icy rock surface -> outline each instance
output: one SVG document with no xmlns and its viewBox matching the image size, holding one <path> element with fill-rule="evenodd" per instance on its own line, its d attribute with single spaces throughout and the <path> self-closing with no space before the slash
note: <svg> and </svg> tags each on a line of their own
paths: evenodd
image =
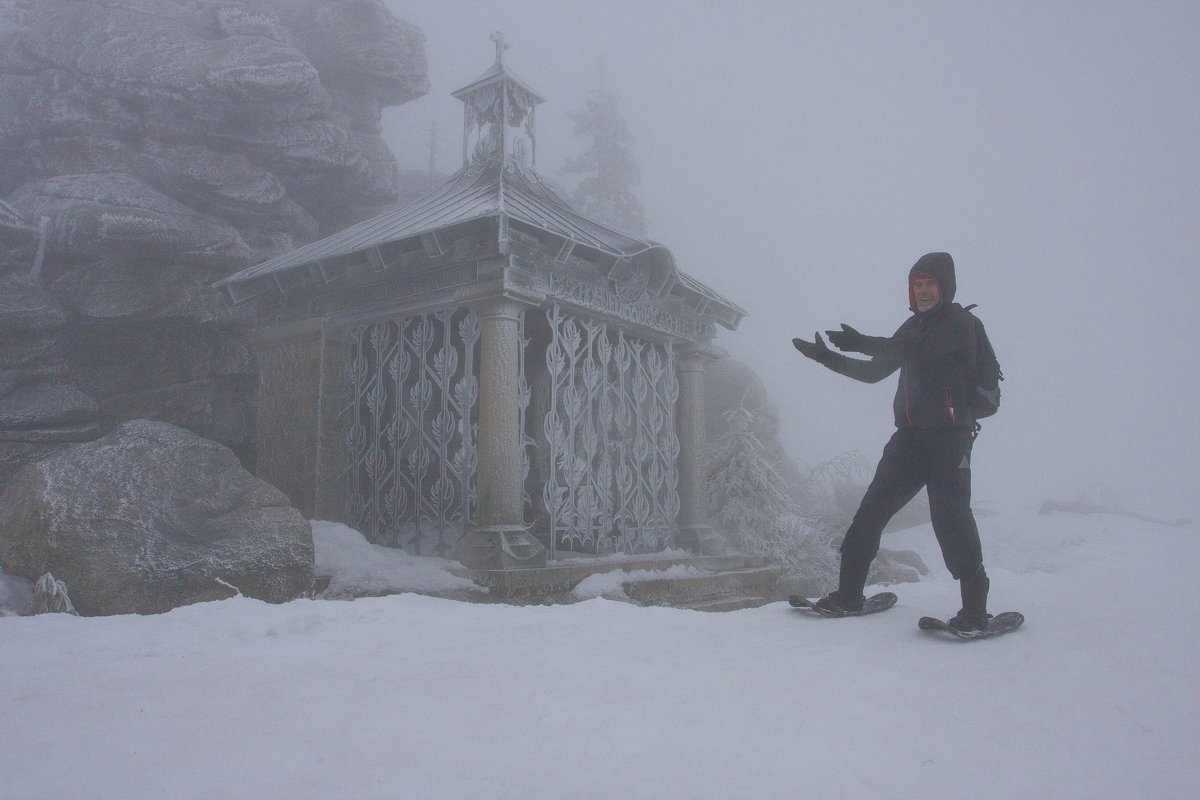
<svg viewBox="0 0 1200 800">
<path fill-rule="evenodd" d="M 0 617 L 9 616 L 19 616 L 27 613 L 31 608 L 34 592 L 34 583 L 28 579 L 6 574 L 0 566 Z"/>
<path fill-rule="evenodd" d="M 49 572 L 67 585 L 77 612 L 85 616 L 130 613 L 157 613 L 194 602 L 226 598 L 236 593 L 271 602 L 282 602 L 307 594 L 313 583 L 313 545 L 309 524 L 277 489 L 245 472 L 230 449 L 165 423 L 134 419 L 95 442 L 79 444 L 21 470 L 0 499 L 0 563 L 6 573 L 34 580 Z"/>
<path fill-rule="evenodd" d="M 393 17 L 381 0 L 231 0 L 217 4 L 178 0 L 126 0 L 110 3 L 69 0 L 5 0 L 0 3 L 0 344 L 0 488 L 22 465 L 61 450 L 67 442 L 92 440 L 122 421 L 140 417 L 163 419 L 228 445 L 248 461 L 252 448 L 254 366 L 246 347 L 248 318 L 209 286 L 220 277 L 341 228 L 396 200 L 397 174 L 393 157 L 381 139 L 381 109 L 417 98 L 428 90 L 423 34 Z"/>
</svg>

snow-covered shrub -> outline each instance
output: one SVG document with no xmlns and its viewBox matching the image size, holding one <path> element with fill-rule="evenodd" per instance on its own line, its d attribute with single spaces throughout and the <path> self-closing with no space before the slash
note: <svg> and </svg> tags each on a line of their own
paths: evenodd
<svg viewBox="0 0 1200 800">
<path fill-rule="evenodd" d="M 766 532 L 779 529 L 784 516 L 798 512 L 794 499 L 771 459 L 766 456 L 763 446 L 751 429 L 753 414 L 741 406 L 725 413 L 730 428 L 713 443 L 709 458 L 708 503 L 711 518 L 716 526 L 723 530 L 737 548 L 743 552 L 766 555 L 769 548 L 766 543 L 771 537 Z"/>
<path fill-rule="evenodd" d="M 51 573 L 47 572 L 41 576 L 35 584 L 31 605 L 28 614 L 33 615 L 49 613 L 64 613 L 79 616 L 69 597 L 68 588 L 64 582 L 55 578 Z"/>
<path fill-rule="evenodd" d="M 709 457 L 708 504 L 711 522 L 725 534 L 734 548 L 746 554 L 758 555 L 785 569 L 785 579 L 812 594 L 827 592 L 836 586 L 839 559 L 834 544 L 853 514 L 862 491 L 860 479 L 866 465 L 858 454 L 843 454 L 801 477 L 800 489 L 789 486 L 753 431 L 754 414 L 742 406 L 725 413 L 730 428 L 713 442 Z"/>
<path fill-rule="evenodd" d="M 852 520 L 864 493 L 868 464 L 859 452 L 851 451 L 841 454 L 818 466 L 802 476 L 797 502 L 816 527 L 833 537 L 840 538 Z"/>
</svg>

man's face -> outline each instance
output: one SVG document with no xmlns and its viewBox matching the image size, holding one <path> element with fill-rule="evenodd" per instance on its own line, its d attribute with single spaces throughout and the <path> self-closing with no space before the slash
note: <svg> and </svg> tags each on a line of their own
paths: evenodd
<svg viewBox="0 0 1200 800">
<path fill-rule="evenodd" d="M 941 302 L 940 291 L 937 281 L 931 278 L 917 278 L 912 284 L 917 310 L 923 312 L 927 311 L 937 306 Z"/>
</svg>

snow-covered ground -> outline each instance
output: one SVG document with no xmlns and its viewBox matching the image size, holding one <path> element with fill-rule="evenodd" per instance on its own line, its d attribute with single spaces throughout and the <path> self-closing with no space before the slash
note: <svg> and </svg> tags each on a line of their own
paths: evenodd
<svg viewBox="0 0 1200 800">
<path fill-rule="evenodd" d="M 813 618 L 779 604 L 724 615 L 634 606 L 601 598 L 555 608 L 484 605 L 410 594 L 352 601 L 298 601 L 277 607 L 242 598 L 178 609 L 168 614 L 84 619 L 62 615 L 0 618 L 0 798 L 256 798 L 471 798 L 870 798 L 1192 798 L 1200 784 L 1200 620 L 1191 608 L 1200 571 L 1200 537 L 1195 526 L 1175 528 L 1117 516 L 1039 515 L 1021 508 L 982 518 L 995 610 L 1022 610 L 1029 620 L 1021 631 L 992 641 L 961 643 L 917 631 L 917 617 L 957 610 L 956 586 L 939 566 L 925 582 L 896 587 L 901 602 L 886 614 L 846 620 Z M 940 563 L 928 526 L 888 535 L 887 547 L 918 549 L 932 566 Z"/>
</svg>

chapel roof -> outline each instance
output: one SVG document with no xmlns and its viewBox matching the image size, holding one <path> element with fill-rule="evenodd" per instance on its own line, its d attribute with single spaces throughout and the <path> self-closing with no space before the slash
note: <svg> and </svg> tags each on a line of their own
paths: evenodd
<svg viewBox="0 0 1200 800">
<path fill-rule="evenodd" d="M 663 245 L 622 233 L 578 213 L 532 169 L 519 169 L 515 165 L 483 164 L 476 162 L 461 170 L 433 191 L 415 200 L 314 242 L 223 278 L 214 285 L 219 287 L 256 279 L 474 220 L 504 216 L 616 257 L 628 257 L 655 249 L 667 250 Z"/>
<path fill-rule="evenodd" d="M 676 268 L 673 254 L 664 245 L 620 231 L 580 213 L 528 164 L 513 156 L 503 142 L 489 153 L 480 150 L 471 161 L 432 192 L 326 237 L 223 278 L 213 285 L 226 288 L 237 302 L 280 287 L 305 282 L 313 265 L 479 220 L 498 220 L 497 231 L 513 221 L 591 250 L 610 259 L 665 264 L 673 284 L 692 297 L 696 305 L 721 310 L 714 318 L 731 330 L 746 312 L 707 286 Z M 468 105 L 468 119 L 481 126 L 481 112 L 472 112 L 472 103 L 482 96 L 481 108 L 489 109 L 497 106 L 492 96 L 483 93 L 515 86 L 521 94 L 514 102 L 527 104 L 522 130 L 532 138 L 532 107 L 543 100 L 502 63 L 503 39 L 496 34 L 497 62 L 477 79 L 453 95 Z"/>
</svg>

